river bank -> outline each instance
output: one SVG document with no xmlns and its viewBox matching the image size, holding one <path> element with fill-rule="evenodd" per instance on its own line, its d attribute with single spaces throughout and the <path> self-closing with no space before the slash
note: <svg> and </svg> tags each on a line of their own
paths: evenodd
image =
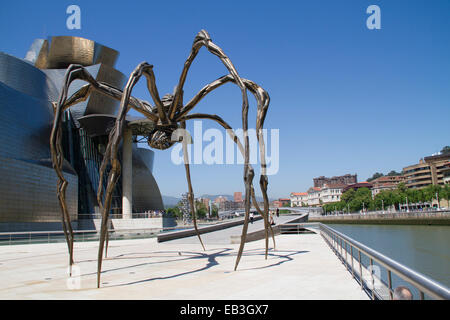
<svg viewBox="0 0 450 320">
<path fill-rule="evenodd" d="M 450 211 L 445 211 L 437 212 L 436 210 L 431 212 L 400 213 L 377 213 L 359 214 L 337 215 L 331 215 L 316 217 L 310 217 L 307 222 L 319 222 L 327 224 L 360 224 L 391 225 L 435 225 L 450 226 Z"/>
</svg>

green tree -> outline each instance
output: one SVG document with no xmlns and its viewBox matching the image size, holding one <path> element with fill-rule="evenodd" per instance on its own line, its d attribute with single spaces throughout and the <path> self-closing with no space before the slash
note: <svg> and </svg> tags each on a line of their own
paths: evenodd
<svg viewBox="0 0 450 320">
<path fill-rule="evenodd" d="M 450 154 L 450 146 L 445 146 L 440 152 L 443 154 Z"/>
<path fill-rule="evenodd" d="M 441 196 L 442 199 L 447 200 L 447 208 L 450 208 L 449 197 L 450 199 L 450 184 L 447 184 L 442 187 Z"/>
<path fill-rule="evenodd" d="M 354 197 L 355 193 L 355 190 L 352 188 L 350 188 L 350 189 L 344 192 L 341 196 L 341 201 L 344 201 L 346 203 L 350 202 Z"/>
<path fill-rule="evenodd" d="M 183 217 L 182 213 L 179 207 L 177 206 L 166 209 L 168 210 L 165 211 L 170 215 L 177 218 L 178 219 L 182 219 Z"/>
<path fill-rule="evenodd" d="M 196 201 L 195 204 L 196 210 L 196 214 L 198 218 L 202 219 L 206 218 L 208 211 L 204 203 L 199 201 Z"/>
<path fill-rule="evenodd" d="M 382 173 L 377 172 L 375 173 L 374 173 L 372 177 L 368 178 L 367 181 L 368 182 L 372 181 L 380 177 L 382 177 L 385 175 Z"/>
</svg>

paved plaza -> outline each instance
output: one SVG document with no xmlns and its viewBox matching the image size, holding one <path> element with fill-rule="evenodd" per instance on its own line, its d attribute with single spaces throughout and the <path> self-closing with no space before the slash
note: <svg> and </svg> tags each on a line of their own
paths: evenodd
<svg viewBox="0 0 450 320">
<path fill-rule="evenodd" d="M 281 235 L 276 237 L 276 252 L 271 248 L 268 260 L 264 259 L 264 240 L 254 241 L 246 244 L 244 253 L 237 271 L 233 271 L 239 245 L 216 241 L 208 242 L 208 238 L 215 237 L 206 233 L 203 237 L 207 251 L 203 251 L 199 243 L 189 238 L 159 243 L 155 239 L 119 240 L 110 242 L 109 257 L 103 262 L 102 285 L 101 289 L 96 289 L 97 242 L 75 243 L 75 259 L 74 278 L 68 278 L 68 256 L 66 243 L 0 246 L 0 299 L 219 299 L 267 299 L 271 300 L 288 299 L 369 299 L 361 289 L 319 234 Z"/>
</svg>

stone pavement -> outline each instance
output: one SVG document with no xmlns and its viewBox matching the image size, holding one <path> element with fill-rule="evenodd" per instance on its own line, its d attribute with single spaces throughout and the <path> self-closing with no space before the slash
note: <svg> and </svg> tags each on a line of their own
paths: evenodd
<svg viewBox="0 0 450 320">
<path fill-rule="evenodd" d="M 202 250 L 199 243 L 181 243 L 177 240 L 157 244 L 156 238 L 110 241 L 109 258 L 103 262 L 102 285 L 101 289 L 96 289 L 97 242 L 75 243 L 75 260 L 74 277 L 69 279 L 67 272 L 68 253 L 66 243 L 0 246 L 0 299 L 215 299 L 219 300 L 230 299 L 267 299 L 271 300 L 284 299 L 368 299 L 367 295 L 361 290 L 358 284 L 318 234 L 303 234 L 301 235 L 280 235 L 276 237 L 277 245 L 276 251 L 271 249 L 267 261 L 264 257 L 264 240 L 254 241 L 246 244 L 244 253 L 237 271 L 233 271 L 238 248 L 238 244 L 210 243 L 205 239 L 206 251 Z"/>
</svg>

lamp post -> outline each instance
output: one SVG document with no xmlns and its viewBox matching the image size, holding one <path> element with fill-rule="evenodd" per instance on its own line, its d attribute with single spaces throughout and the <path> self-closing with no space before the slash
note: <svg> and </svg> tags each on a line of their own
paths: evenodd
<svg viewBox="0 0 450 320">
<path fill-rule="evenodd" d="M 409 212 L 408 198 L 406 195 L 406 200 L 407 212 Z"/>
<path fill-rule="evenodd" d="M 438 204 L 438 210 L 440 210 L 440 206 L 438 192 L 436 192 L 437 206 Z"/>
<path fill-rule="evenodd" d="M 382 211 L 384 214 L 384 202 L 382 198 L 381 202 L 382 200 Z"/>
</svg>

